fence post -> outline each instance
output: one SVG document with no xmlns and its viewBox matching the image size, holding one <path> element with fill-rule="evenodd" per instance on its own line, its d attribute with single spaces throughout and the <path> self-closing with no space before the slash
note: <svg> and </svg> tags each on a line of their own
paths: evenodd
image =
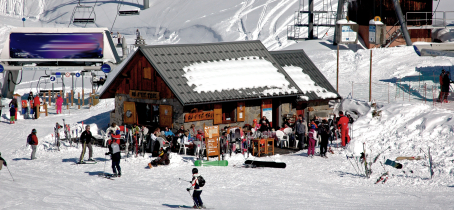
<svg viewBox="0 0 454 210">
<path fill-rule="evenodd" d="M 52 97 L 51 92 L 52 91 L 48 90 L 48 105 L 50 106 L 51 105 L 51 101 Z"/>
<path fill-rule="evenodd" d="M 84 103 L 84 90 L 82 87 L 82 106 L 86 105 Z"/>
<path fill-rule="evenodd" d="M 73 106 L 74 98 L 74 93 L 72 89 L 71 91 L 71 108 Z"/>
<path fill-rule="evenodd" d="M 78 109 L 80 109 L 80 92 L 78 92 Z"/>
<path fill-rule="evenodd" d="M 67 111 L 69 108 L 69 93 L 67 93 L 66 96 Z"/>
</svg>

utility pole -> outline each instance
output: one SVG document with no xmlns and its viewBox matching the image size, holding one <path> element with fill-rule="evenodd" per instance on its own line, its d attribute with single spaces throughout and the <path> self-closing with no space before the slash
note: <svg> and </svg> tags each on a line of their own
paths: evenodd
<svg viewBox="0 0 454 210">
<path fill-rule="evenodd" d="M 339 92 L 338 86 L 339 82 L 339 44 L 337 44 L 337 67 L 336 82 L 336 91 Z"/>
</svg>

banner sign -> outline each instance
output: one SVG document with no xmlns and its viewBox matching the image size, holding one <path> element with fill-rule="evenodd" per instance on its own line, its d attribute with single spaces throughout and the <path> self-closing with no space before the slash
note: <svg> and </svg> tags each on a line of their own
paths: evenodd
<svg viewBox="0 0 454 210">
<path fill-rule="evenodd" d="M 155 100 L 159 100 L 159 92 L 143 91 L 134 90 L 130 90 L 130 97 L 133 98 L 146 99 Z"/>
<path fill-rule="evenodd" d="M 342 27 L 341 38 L 341 42 L 356 42 L 357 36 L 357 32 L 354 31 L 351 27 L 347 25 L 343 25 Z"/>
<path fill-rule="evenodd" d="M 103 58 L 103 33 L 11 33 L 9 47 L 11 58 L 43 59 L 96 59 Z"/>
<path fill-rule="evenodd" d="M 185 114 L 185 122 L 190 122 L 206 120 L 210 120 L 214 119 L 214 111 L 205 111 L 203 112 L 189 113 Z"/>
</svg>

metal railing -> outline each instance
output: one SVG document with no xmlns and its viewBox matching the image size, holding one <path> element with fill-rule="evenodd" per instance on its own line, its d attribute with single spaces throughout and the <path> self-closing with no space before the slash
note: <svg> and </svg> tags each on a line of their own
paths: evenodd
<svg viewBox="0 0 454 210">
<path fill-rule="evenodd" d="M 407 25 L 418 26 L 422 26 L 445 27 L 450 27 L 448 26 L 454 27 L 454 11 L 437 11 L 435 12 L 407 12 L 405 16 L 406 16 L 406 19 Z"/>
</svg>

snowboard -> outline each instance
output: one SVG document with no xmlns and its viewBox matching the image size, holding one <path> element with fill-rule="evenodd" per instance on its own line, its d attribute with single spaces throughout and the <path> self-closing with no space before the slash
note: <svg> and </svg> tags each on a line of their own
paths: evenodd
<svg viewBox="0 0 454 210">
<path fill-rule="evenodd" d="M 389 159 L 387 159 L 385 163 L 385 165 L 389 165 L 395 168 L 400 169 L 402 168 L 402 164 L 396 162 Z"/>
<path fill-rule="evenodd" d="M 251 165 L 255 165 L 257 167 L 263 167 L 280 168 L 285 168 L 286 166 L 286 164 L 282 162 L 264 161 L 260 161 L 246 160 L 244 164 Z"/>
<path fill-rule="evenodd" d="M 194 166 L 228 166 L 228 162 L 227 160 L 211 161 L 207 161 L 197 160 L 194 162 Z"/>
<path fill-rule="evenodd" d="M 411 157 L 399 156 L 401 157 L 397 157 L 396 160 L 396 161 L 403 160 L 421 160 L 422 158 L 421 156 Z"/>
</svg>

